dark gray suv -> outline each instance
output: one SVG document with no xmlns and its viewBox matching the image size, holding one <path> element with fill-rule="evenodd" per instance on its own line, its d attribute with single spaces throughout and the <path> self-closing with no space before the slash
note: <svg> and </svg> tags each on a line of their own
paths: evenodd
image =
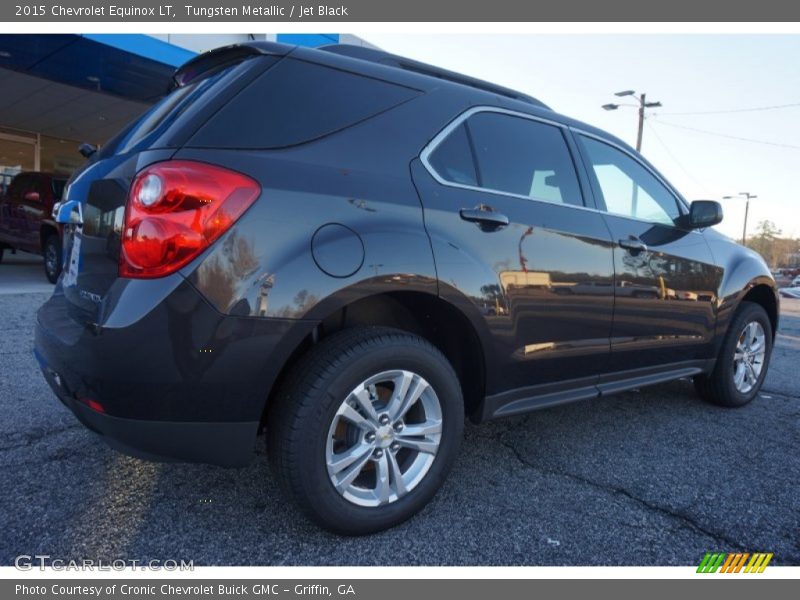
<svg viewBox="0 0 800 600">
<path fill-rule="evenodd" d="M 421 509 L 441 486 L 457 453 L 465 416 L 478 422 L 690 376 L 702 396 L 721 406 L 741 406 L 754 398 L 765 377 L 778 317 L 776 286 L 762 258 L 709 228 L 723 218 L 717 202 L 687 201 L 637 152 L 605 132 L 560 115 L 537 100 L 517 92 L 378 51 L 339 45 L 313 50 L 266 42 L 222 48 L 199 56 L 176 71 L 174 91 L 95 154 L 69 181 L 57 219 L 65 226 L 65 267 L 53 296 L 39 311 L 35 350 L 45 376 L 60 400 L 112 446 L 141 457 L 240 465 L 251 459 L 258 432 L 265 430 L 270 460 L 285 491 L 313 520 L 336 532 L 361 535 L 395 525 Z"/>
</svg>

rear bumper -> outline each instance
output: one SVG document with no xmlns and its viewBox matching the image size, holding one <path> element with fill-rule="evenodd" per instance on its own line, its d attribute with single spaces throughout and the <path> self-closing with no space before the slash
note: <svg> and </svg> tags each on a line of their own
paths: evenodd
<svg viewBox="0 0 800 600">
<path fill-rule="evenodd" d="M 69 313 L 67 303 L 60 290 L 39 310 L 35 335 L 35 354 L 46 380 L 62 403 L 70 409 L 81 422 L 116 449 L 143 459 L 198 462 L 229 466 L 244 465 L 252 458 L 261 416 L 272 385 L 289 354 L 314 324 L 302 321 L 234 317 L 219 314 L 185 281 L 165 298 L 159 300 L 136 321 L 117 328 L 78 323 Z M 123 300 L 114 307 L 124 311 Z"/>
<path fill-rule="evenodd" d="M 122 418 L 105 414 L 70 396 L 55 379 L 55 374 L 43 365 L 43 374 L 59 400 L 70 409 L 79 421 L 93 432 L 99 434 L 108 445 L 125 454 L 146 460 L 170 462 L 176 461 L 199 462 L 224 466 L 240 466 L 248 463 L 253 455 L 253 449 L 259 422 L 190 422 L 156 421 Z"/>
</svg>

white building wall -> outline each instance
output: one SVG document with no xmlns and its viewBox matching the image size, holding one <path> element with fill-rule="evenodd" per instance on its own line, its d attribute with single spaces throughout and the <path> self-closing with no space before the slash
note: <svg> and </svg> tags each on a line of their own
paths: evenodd
<svg viewBox="0 0 800 600">
<path fill-rule="evenodd" d="M 267 34 L 153 34 L 150 36 L 160 40 L 191 51 L 199 53 L 217 47 L 257 40 L 258 41 L 264 41 L 269 39 Z M 274 34 L 271 39 L 274 41 Z"/>
</svg>

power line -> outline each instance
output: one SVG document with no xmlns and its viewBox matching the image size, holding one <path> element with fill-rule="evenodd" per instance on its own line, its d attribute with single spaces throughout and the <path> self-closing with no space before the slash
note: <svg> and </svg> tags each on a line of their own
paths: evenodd
<svg viewBox="0 0 800 600">
<path fill-rule="evenodd" d="M 800 150 L 800 146 L 796 145 L 787 144 L 741 137 L 687 126 L 667 122 L 660 120 L 656 121 L 663 125 L 680 129 L 687 130 L 714 136 L 746 142 L 791 149 Z"/>
<path fill-rule="evenodd" d="M 689 172 L 673 153 L 665 142 L 661 138 L 652 124 L 650 119 L 645 121 L 645 122 L 649 130 L 677 166 L 706 193 L 710 193 L 707 187 Z"/>
<path fill-rule="evenodd" d="M 789 108 L 800 107 L 800 103 L 790 103 L 788 104 L 774 105 L 755 107 L 743 108 L 724 110 L 695 111 L 689 112 L 668 112 L 660 113 L 658 114 L 671 115 L 699 115 L 722 114 L 726 114 L 748 112 L 764 111 Z"/>
</svg>

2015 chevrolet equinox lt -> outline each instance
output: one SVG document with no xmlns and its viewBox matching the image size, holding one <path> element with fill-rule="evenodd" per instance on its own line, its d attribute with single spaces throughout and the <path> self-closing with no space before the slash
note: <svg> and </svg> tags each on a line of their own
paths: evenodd
<svg viewBox="0 0 800 600">
<path fill-rule="evenodd" d="M 269 458 L 285 491 L 314 521 L 336 532 L 359 535 L 393 526 L 420 510 L 439 489 L 457 453 L 465 415 L 478 422 L 692 375 L 701 396 L 721 406 L 741 406 L 753 400 L 766 375 L 778 318 L 776 286 L 762 258 L 708 228 L 722 220 L 720 205 L 710 201 L 687 202 L 648 162 L 619 139 L 561 115 L 521 93 L 378 51 L 338 45 L 316 50 L 266 43 L 221 48 L 195 58 L 175 72 L 175 90 L 97 152 L 70 180 L 58 217 L 66 225 L 64 270 L 53 296 L 39 311 L 35 352 L 45 377 L 62 402 L 113 446 L 138 456 L 239 466 L 251 457 L 258 432 L 265 427 Z"/>
</svg>

